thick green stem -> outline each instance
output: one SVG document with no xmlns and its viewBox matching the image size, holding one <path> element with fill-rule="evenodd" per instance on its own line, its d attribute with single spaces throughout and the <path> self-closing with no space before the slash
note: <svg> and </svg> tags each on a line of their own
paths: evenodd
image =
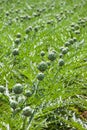
<svg viewBox="0 0 87 130">
<path fill-rule="evenodd" d="M 26 130 L 26 123 L 27 117 L 24 117 L 23 121 L 23 125 L 21 130 Z"/>
</svg>

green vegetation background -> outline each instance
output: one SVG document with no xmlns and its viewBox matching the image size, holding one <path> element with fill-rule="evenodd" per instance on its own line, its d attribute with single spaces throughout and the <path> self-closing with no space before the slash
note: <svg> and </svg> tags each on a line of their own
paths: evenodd
<svg viewBox="0 0 87 130">
<path fill-rule="evenodd" d="M 27 130 L 87 130 L 87 115 L 83 117 L 83 113 L 87 110 L 87 0 L 41 0 L 20 0 L 16 1 L 12 0 L 1 0 L 0 3 L 0 84 L 8 88 L 10 96 L 15 96 L 12 92 L 13 86 L 17 83 L 21 83 L 24 87 L 24 92 L 20 95 L 21 99 L 25 94 L 25 90 L 29 90 L 33 92 L 32 96 L 31 96 L 26 99 L 26 103 L 24 103 L 22 98 L 21 103 L 17 107 L 22 109 L 15 114 L 10 106 L 10 102 L 8 94 L 0 94 L 0 130 L 24 130 L 28 125 Z M 45 77 L 41 82 L 36 78 L 39 71 L 37 67 L 41 61 L 49 62 L 48 56 L 50 51 L 56 50 L 56 59 L 52 63 L 50 60 L 50 65 L 44 73 Z M 67 54 L 63 55 L 63 59 L 65 64 L 62 67 L 58 65 L 58 60 L 59 62 L 61 52 L 60 48 L 64 46 L 65 48 L 65 43 L 74 37 L 76 38 L 76 42 L 68 46 L 68 50 Z M 24 106 L 29 106 L 35 111 L 34 115 L 26 119 L 22 116 L 22 110 Z M 17 47 L 19 55 L 13 55 L 13 51 Z M 17 34 L 20 33 L 21 37 L 19 43 L 17 43 Z M 72 25 L 74 24 L 78 26 L 76 30 L 73 31 Z M 45 51 L 45 56 L 43 57 L 40 56 L 41 51 Z M 32 27 L 32 29 L 28 31 L 28 27 Z"/>
</svg>

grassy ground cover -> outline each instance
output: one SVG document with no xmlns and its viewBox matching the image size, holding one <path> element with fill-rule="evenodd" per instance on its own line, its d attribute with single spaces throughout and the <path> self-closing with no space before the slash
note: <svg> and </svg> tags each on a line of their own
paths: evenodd
<svg viewBox="0 0 87 130">
<path fill-rule="evenodd" d="M 25 0 L 1 0 L 0 3 L 0 130 L 87 130 L 87 0 Z"/>
</svg>

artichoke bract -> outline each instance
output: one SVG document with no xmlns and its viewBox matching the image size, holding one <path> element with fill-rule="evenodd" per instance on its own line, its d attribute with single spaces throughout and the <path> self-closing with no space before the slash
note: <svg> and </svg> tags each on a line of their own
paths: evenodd
<svg viewBox="0 0 87 130">
<path fill-rule="evenodd" d="M 59 66 L 63 66 L 64 65 L 64 61 L 61 57 L 59 60 Z"/>
<path fill-rule="evenodd" d="M 0 92 L 3 93 L 4 93 L 5 89 L 5 87 L 1 85 L 0 88 Z"/>
<path fill-rule="evenodd" d="M 38 73 L 37 78 L 39 80 L 43 80 L 44 78 L 44 73 Z"/>
<path fill-rule="evenodd" d="M 18 83 L 14 85 L 13 88 L 13 92 L 16 94 L 21 94 L 23 91 L 23 86 L 19 83 Z"/>
<path fill-rule="evenodd" d="M 28 106 L 27 105 L 24 109 L 23 107 L 23 115 L 27 117 L 31 115 L 33 113 L 32 109 Z"/>
<path fill-rule="evenodd" d="M 49 52 L 48 57 L 49 60 L 54 61 L 56 58 L 56 53 L 52 51 L 53 52 Z"/>
<path fill-rule="evenodd" d="M 47 63 L 43 61 L 39 63 L 38 66 L 38 70 L 40 70 L 42 72 L 46 70 L 47 68 Z"/>
<path fill-rule="evenodd" d="M 30 90 L 26 90 L 25 93 L 26 98 L 27 97 L 31 97 L 32 96 L 32 92 Z"/>
<path fill-rule="evenodd" d="M 19 49 L 17 48 L 15 48 L 12 53 L 14 56 L 19 55 Z"/>
<path fill-rule="evenodd" d="M 68 51 L 68 49 L 67 48 L 63 48 L 62 50 L 62 54 L 66 54 Z"/>
<path fill-rule="evenodd" d="M 19 38 L 21 38 L 21 33 L 17 33 L 16 37 Z"/>
<path fill-rule="evenodd" d="M 16 38 L 14 42 L 16 43 L 14 44 L 19 44 L 21 42 L 20 38 Z"/>
<path fill-rule="evenodd" d="M 13 101 L 10 102 L 10 104 L 11 108 L 16 109 L 18 103 L 17 102 L 13 100 Z"/>
<path fill-rule="evenodd" d="M 45 52 L 43 51 L 41 51 L 40 55 L 43 57 L 45 54 Z"/>
</svg>

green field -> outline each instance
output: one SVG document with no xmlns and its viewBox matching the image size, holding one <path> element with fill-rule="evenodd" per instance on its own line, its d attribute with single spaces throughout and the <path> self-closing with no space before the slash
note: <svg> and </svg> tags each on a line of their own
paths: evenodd
<svg viewBox="0 0 87 130">
<path fill-rule="evenodd" d="M 87 130 L 87 0 L 0 0 L 0 130 Z"/>
</svg>

